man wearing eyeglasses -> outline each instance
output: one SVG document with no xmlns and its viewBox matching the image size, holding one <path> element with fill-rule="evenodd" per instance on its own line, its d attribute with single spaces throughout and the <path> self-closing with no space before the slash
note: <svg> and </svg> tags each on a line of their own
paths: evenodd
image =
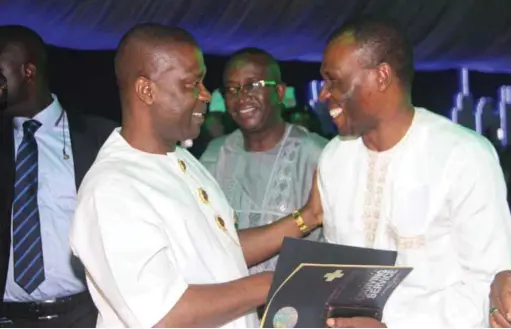
<svg viewBox="0 0 511 329">
<path fill-rule="evenodd" d="M 224 85 L 222 89 L 227 111 L 240 128 L 231 134 L 212 141 L 202 156 L 201 161 L 217 180 L 238 216 L 239 229 L 262 226 L 271 223 L 296 208 L 304 205 L 310 191 L 313 174 L 321 151 L 327 141 L 318 135 L 314 134 L 299 126 L 285 123 L 281 115 L 282 103 L 287 86 L 282 82 L 279 64 L 272 55 L 261 49 L 249 48 L 237 52 L 229 59 L 224 72 Z M 274 269 L 277 260 L 277 256 L 251 268 L 251 274 Z M 309 239 L 318 239 L 321 233 L 319 229 L 308 236 Z"/>
</svg>

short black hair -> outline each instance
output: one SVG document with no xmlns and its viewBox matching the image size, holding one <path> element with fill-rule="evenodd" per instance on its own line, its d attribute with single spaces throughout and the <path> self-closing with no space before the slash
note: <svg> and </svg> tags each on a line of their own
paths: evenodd
<svg viewBox="0 0 511 329">
<path fill-rule="evenodd" d="M 191 33 L 179 27 L 173 26 L 168 26 L 152 23 L 143 23 L 135 26 L 128 31 L 120 40 L 116 53 L 114 62 L 116 77 L 121 84 L 134 74 L 146 74 L 149 69 L 148 66 L 151 63 L 145 63 L 141 56 L 146 53 L 150 53 L 162 45 L 166 46 L 170 44 L 184 43 L 199 47 L 198 43 Z"/>
<path fill-rule="evenodd" d="M 119 43 L 118 49 L 121 48 L 132 39 L 138 39 L 146 42 L 159 43 L 163 41 L 167 41 L 170 39 L 177 42 L 183 42 L 192 44 L 198 46 L 197 42 L 193 35 L 185 29 L 175 26 L 170 26 L 154 23 L 143 23 L 134 26 L 124 34 Z"/>
<path fill-rule="evenodd" d="M 353 34 L 355 41 L 360 47 L 367 48 L 370 56 L 371 65 L 377 65 L 384 62 L 389 64 L 393 69 L 404 87 L 410 89 L 412 85 L 414 76 L 414 64 L 413 47 L 405 32 L 398 22 L 390 18 L 384 17 L 364 16 L 348 21 L 333 31 L 328 40 L 328 44 L 347 33 Z"/>
<path fill-rule="evenodd" d="M 24 47 L 28 57 L 29 62 L 35 65 L 37 68 L 38 75 L 44 79 L 48 79 L 48 54 L 46 44 L 40 35 L 33 30 L 25 26 L 19 25 L 5 25 L 0 27 L 0 49 L 10 44 L 18 43 Z"/>
<path fill-rule="evenodd" d="M 225 68 L 226 71 L 229 68 L 231 64 L 238 60 L 248 57 L 252 56 L 261 58 L 265 64 L 269 67 L 276 76 L 275 78 L 278 82 L 282 82 L 280 65 L 273 55 L 263 49 L 255 47 L 247 47 L 238 50 L 231 55 L 227 61 Z"/>
</svg>

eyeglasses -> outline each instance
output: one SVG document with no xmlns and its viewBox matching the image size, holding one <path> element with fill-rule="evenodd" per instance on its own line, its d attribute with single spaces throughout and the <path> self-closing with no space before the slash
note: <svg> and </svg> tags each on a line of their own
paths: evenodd
<svg viewBox="0 0 511 329">
<path fill-rule="evenodd" d="M 262 89 L 267 86 L 276 86 L 278 83 L 275 81 L 262 80 L 254 82 L 248 83 L 244 85 L 235 87 L 229 86 L 222 87 L 222 94 L 226 97 L 231 97 L 235 98 L 240 96 L 242 92 L 243 93 L 250 94 L 257 91 Z"/>
</svg>

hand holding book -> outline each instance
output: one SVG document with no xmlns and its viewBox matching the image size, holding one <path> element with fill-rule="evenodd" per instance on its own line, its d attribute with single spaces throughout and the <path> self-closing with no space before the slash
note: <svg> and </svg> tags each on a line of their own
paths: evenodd
<svg viewBox="0 0 511 329">
<path fill-rule="evenodd" d="M 322 243 L 286 238 L 283 246 L 270 291 L 266 309 L 262 319 L 262 326 L 275 328 L 294 327 L 323 327 L 327 326 L 340 327 L 385 327 L 381 321 L 383 309 L 388 299 L 394 290 L 406 277 L 412 269 L 407 267 L 394 267 L 396 255 L 395 251 L 386 251 Z"/>
</svg>

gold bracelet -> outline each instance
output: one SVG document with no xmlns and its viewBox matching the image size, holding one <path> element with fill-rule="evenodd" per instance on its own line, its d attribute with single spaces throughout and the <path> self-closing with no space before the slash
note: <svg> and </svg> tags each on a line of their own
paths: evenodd
<svg viewBox="0 0 511 329">
<path fill-rule="evenodd" d="M 292 216 L 300 231 L 304 233 L 308 232 L 309 231 L 309 227 L 305 224 L 301 214 L 299 210 L 296 210 L 292 212 Z"/>
</svg>

